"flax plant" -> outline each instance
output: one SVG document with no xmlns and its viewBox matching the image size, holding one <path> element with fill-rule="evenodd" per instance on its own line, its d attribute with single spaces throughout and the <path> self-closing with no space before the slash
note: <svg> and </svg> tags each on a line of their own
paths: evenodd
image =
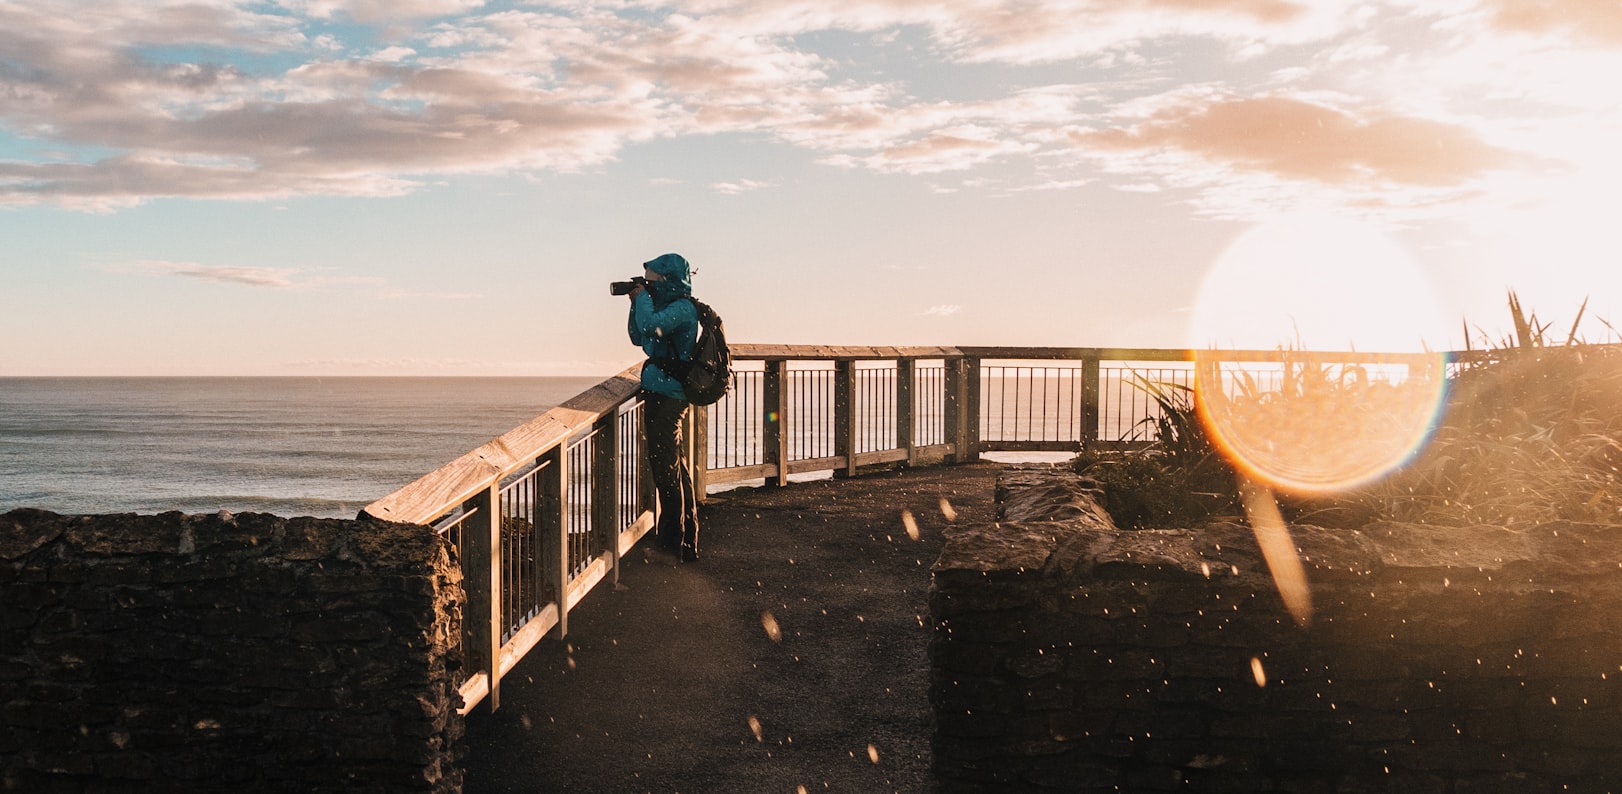
<svg viewBox="0 0 1622 794">
<path fill-rule="evenodd" d="M 1562 520 L 1622 525 L 1622 343 L 1588 343 L 1577 336 L 1577 321 L 1563 337 L 1551 333 L 1551 325 L 1526 312 L 1512 291 L 1508 302 L 1515 333 L 1484 349 L 1465 351 L 1448 382 L 1447 400 L 1427 444 L 1397 471 L 1346 491 L 1315 496 L 1281 495 L 1280 505 L 1290 522 L 1352 528 L 1378 519 L 1457 526 L 1487 525 L 1517 527 Z M 1076 458 L 1075 469 L 1100 480 L 1111 514 L 1122 527 L 1197 527 L 1235 512 L 1234 472 L 1207 435 L 1186 386 L 1137 380 L 1134 385 L 1157 401 L 1159 415 L 1142 421 L 1138 438 L 1150 443 L 1146 449 L 1125 455 L 1086 451 Z M 1354 406 L 1355 420 L 1379 421 L 1383 408 L 1377 387 L 1393 388 L 1300 362 L 1290 363 L 1280 388 L 1268 394 L 1241 371 L 1235 379 L 1237 400 L 1284 403 L 1308 393 L 1337 393 L 1337 404 Z"/>
<path fill-rule="evenodd" d="M 1564 346 L 1546 346 L 1543 326 L 1521 318 L 1518 303 L 1511 303 L 1517 322 L 1517 344 L 1488 351 L 1454 378 L 1445 415 L 1430 443 L 1412 463 L 1385 480 L 1346 497 L 1346 501 L 1362 504 L 1375 518 L 1462 526 L 1482 524 L 1517 526 L 1560 520 L 1622 524 L 1622 348 L 1614 344 L 1585 344 L 1570 336 Z"/>
<path fill-rule="evenodd" d="M 1146 449 L 1125 453 L 1081 452 L 1073 463 L 1074 470 L 1097 479 L 1104 492 L 1104 506 L 1119 527 L 1133 529 L 1200 526 L 1216 516 L 1237 513 L 1237 493 L 1233 470 L 1211 441 L 1194 407 L 1191 388 L 1181 383 L 1153 381 L 1137 376 L 1130 383 L 1157 403 L 1158 415 L 1139 420 L 1132 439 L 1146 443 Z"/>
</svg>

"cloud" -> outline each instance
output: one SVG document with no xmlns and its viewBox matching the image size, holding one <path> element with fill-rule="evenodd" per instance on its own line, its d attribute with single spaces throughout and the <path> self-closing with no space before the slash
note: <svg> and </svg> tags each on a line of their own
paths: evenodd
<svg viewBox="0 0 1622 794">
<path fill-rule="evenodd" d="M 345 17 L 361 23 L 407 19 L 423 19 L 447 16 L 475 9 L 483 5 L 483 0 L 278 0 L 278 4 L 285 8 L 316 19 L 327 20 Z"/>
<path fill-rule="evenodd" d="M 115 266 L 114 270 L 125 270 L 154 275 L 174 276 L 257 287 L 288 288 L 295 286 L 295 277 L 300 273 L 298 269 L 267 267 L 225 266 L 213 266 L 190 263 L 152 260 L 140 260 L 124 266 Z"/>
<path fill-rule="evenodd" d="M 1428 108 L 1479 100 L 1483 92 L 1422 88 L 1452 37 L 1530 32 L 1555 36 L 1610 36 L 1616 12 L 1601 2 L 1492 0 L 1472 14 L 1462 0 L 1439 12 L 1429 3 L 1284 0 L 964 0 L 950 4 L 900 0 L 644 0 L 611 4 L 578 0 L 510 7 L 469 0 L 281 0 L 273 6 L 222 0 L 78 0 L 65 10 L 59 0 L 21 0 L 0 5 L 0 141 L 11 159 L 0 160 L 0 206 L 48 203 L 106 212 L 158 197 L 277 199 L 304 195 L 399 196 L 457 175 L 580 171 L 614 161 L 628 145 L 685 135 L 744 135 L 813 151 L 824 164 L 901 174 L 940 174 L 1076 155 L 1072 143 L 1139 177 L 1168 167 L 1159 150 L 1250 173 L 1341 186 L 1378 180 L 1413 185 L 1453 185 L 1511 161 L 1504 146 L 1477 133 L 1487 123 L 1518 111 L 1493 108 L 1450 114 Z M 1216 94 L 1205 104 L 1162 108 L 1159 115 L 1131 117 L 1133 107 L 1197 71 Z M 1498 95 L 1540 97 L 1550 92 L 1520 88 L 1517 62 L 1490 86 Z M 1278 92 L 1308 82 L 1354 102 L 1332 104 Z M 1565 72 L 1541 74 L 1533 89 L 1572 84 Z M 1025 67 L 1063 62 L 1067 85 L 1039 81 L 1060 72 Z M 1405 36 L 1426 42 L 1398 59 L 1388 53 Z M 719 183 L 723 192 L 759 187 L 746 180 Z M 1573 101 L 1593 101 L 1593 90 L 1564 89 Z M 1521 113 L 1518 124 L 1556 124 Z M 938 85 L 916 74 L 951 75 Z"/>
<path fill-rule="evenodd" d="M 1149 152 L 1174 148 L 1216 165 L 1263 172 L 1286 179 L 1335 184 L 1384 182 L 1428 187 L 1455 186 L 1496 169 L 1525 163 L 1525 156 L 1489 145 L 1463 127 L 1424 119 L 1381 114 L 1363 117 L 1322 105 L 1284 97 L 1226 99 L 1165 110 L 1135 126 L 1074 133 L 1072 137 L 1081 146 L 1103 151 Z"/>
<path fill-rule="evenodd" d="M 921 313 L 923 316 L 944 317 L 953 315 L 959 312 L 962 306 L 953 304 L 943 304 L 929 307 Z"/>
<path fill-rule="evenodd" d="M 1018 141 L 1002 140 L 989 131 L 966 130 L 956 134 L 952 131 L 929 132 L 917 140 L 902 142 L 865 157 L 839 156 L 828 161 L 843 164 L 859 164 L 878 171 L 920 174 L 967 169 L 995 158 L 1031 150 L 1032 145 Z"/>
<path fill-rule="evenodd" d="M 886 108 L 878 101 L 843 108 L 831 114 L 805 123 L 787 122 L 777 130 L 781 137 L 808 147 L 834 152 L 822 158 L 824 163 L 846 167 L 860 167 L 887 173 L 925 174 L 964 170 L 995 161 L 1034 154 L 1058 140 L 1055 130 L 1082 118 L 1077 107 L 1087 99 L 1088 89 L 1079 86 L 1055 85 L 1020 90 L 1005 96 L 980 101 L 912 103 Z"/>
<path fill-rule="evenodd" d="M 711 184 L 711 188 L 717 192 L 726 195 L 735 195 L 760 189 L 770 187 L 772 183 L 747 179 L 743 179 L 735 182 L 724 182 Z"/>
<path fill-rule="evenodd" d="M 1506 31 L 1539 35 L 1557 34 L 1590 44 L 1605 46 L 1622 46 L 1622 6 L 1612 0 L 1484 0 L 1483 4 L 1491 13 L 1494 26 Z"/>
<path fill-rule="evenodd" d="M 161 277 L 176 277 L 258 288 L 287 289 L 330 289 L 362 291 L 378 300 L 430 299 L 435 300 L 466 300 L 480 297 L 478 293 L 410 290 L 394 286 L 382 277 L 335 274 L 325 269 L 216 265 L 160 260 L 134 260 L 107 266 L 104 270 L 117 273 L 132 273 Z"/>
<path fill-rule="evenodd" d="M 925 3 L 914 0 L 851 0 L 834 4 L 818 0 L 742 0 L 735 2 L 694 0 L 676 4 L 684 11 L 753 35 L 795 35 L 826 30 L 863 32 L 887 39 L 899 27 L 925 30 L 938 51 L 959 62 L 1032 64 L 1097 57 L 1130 50 L 1150 41 L 1193 36 L 1264 47 L 1326 39 L 1354 22 L 1362 4 L 1348 0 L 1227 0 L 1115 0 L 1027 2 L 1000 0 L 962 0 L 949 4 Z"/>
</svg>

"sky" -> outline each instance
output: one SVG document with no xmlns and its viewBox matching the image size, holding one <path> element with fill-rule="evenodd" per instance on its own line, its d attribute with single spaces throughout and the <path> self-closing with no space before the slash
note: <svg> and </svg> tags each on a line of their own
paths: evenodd
<svg viewBox="0 0 1622 794">
<path fill-rule="evenodd" d="M 0 0 L 0 375 L 610 375 L 640 358 L 624 334 L 626 303 L 606 288 L 661 253 L 680 252 L 694 264 L 696 293 L 722 313 L 732 342 L 877 345 L 997 345 L 1437 350 L 1496 344 L 1509 335 L 1508 289 L 1560 340 L 1614 341 L 1622 317 L 1617 208 L 1622 205 L 1622 7 L 1610 0 L 853 0 L 643 0 L 527 3 L 472 0 Z"/>
</svg>

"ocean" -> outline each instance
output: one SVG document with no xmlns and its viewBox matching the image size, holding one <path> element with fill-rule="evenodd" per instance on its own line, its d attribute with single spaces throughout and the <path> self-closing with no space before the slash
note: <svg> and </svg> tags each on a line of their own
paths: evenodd
<svg viewBox="0 0 1622 794">
<path fill-rule="evenodd" d="M 69 514 L 182 511 L 188 513 L 265 512 L 283 516 L 354 517 L 362 507 L 596 384 L 600 377 L 397 378 L 393 377 L 198 377 L 70 378 L 0 378 L 0 513 L 23 506 Z"/>
</svg>

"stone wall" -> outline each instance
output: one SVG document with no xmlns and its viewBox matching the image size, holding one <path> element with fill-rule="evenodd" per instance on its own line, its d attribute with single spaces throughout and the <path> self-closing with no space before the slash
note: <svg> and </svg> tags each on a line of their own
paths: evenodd
<svg viewBox="0 0 1622 794">
<path fill-rule="evenodd" d="M 943 791 L 1065 790 L 1077 791 L 1506 792 L 1622 792 L 1622 527 L 1562 523 L 1522 529 L 1376 524 L 1357 531 L 1291 526 L 1311 587 L 1313 615 L 1301 626 L 1284 610 L 1250 529 L 1228 523 L 1192 530 L 1118 532 L 1083 514 L 1057 521 L 1024 521 L 956 528 L 934 568 L 932 666 L 937 776 Z M 1070 480 L 1067 493 L 1086 491 L 1087 483 Z"/>
<path fill-rule="evenodd" d="M 262 514 L 65 516 L 19 509 L 0 516 L 0 789 L 29 791 L 456 791 L 461 785 L 455 762 L 462 729 L 451 679 L 459 654 L 451 641 L 459 630 L 460 576 L 444 543 L 421 527 L 388 523 L 280 518 Z"/>
</svg>

